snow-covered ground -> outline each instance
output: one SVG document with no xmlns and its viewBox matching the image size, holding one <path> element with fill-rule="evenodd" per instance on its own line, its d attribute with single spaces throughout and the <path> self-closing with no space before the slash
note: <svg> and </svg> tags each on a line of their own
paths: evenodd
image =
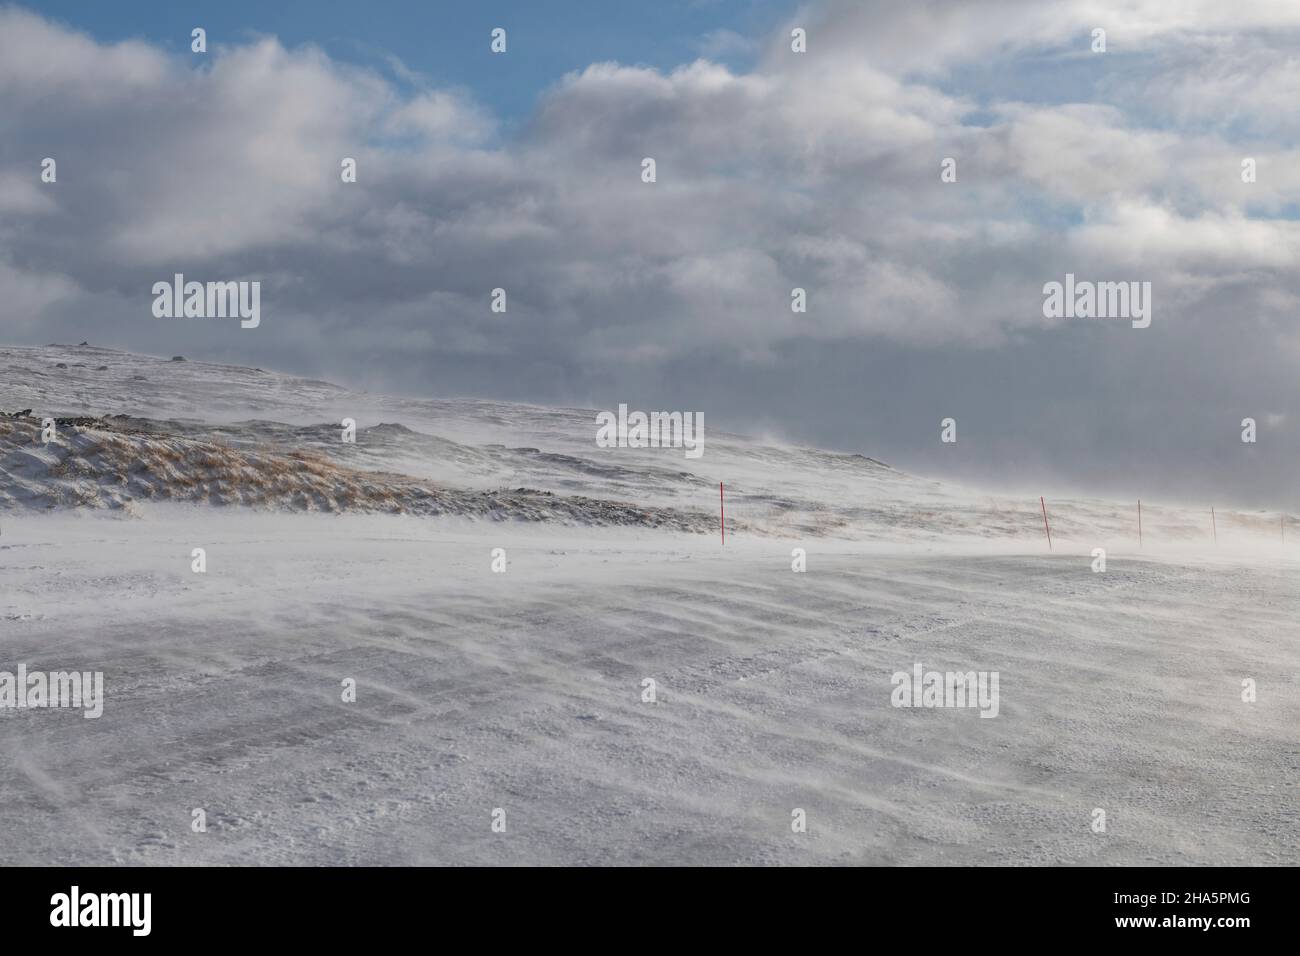
<svg viewBox="0 0 1300 956">
<path fill-rule="evenodd" d="M 868 458 L 778 445 L 711 430 L 697 461 L 676 450 L 596 449 L 594 412 L 477 401 L 423 401 L 367 395 L 269 372 L 84 348 L 0 349 L 0 412 L 33 411 L 0 427 L 0 670 L 102 670 L 106 685 L 103 717 L 86 720 L 78 710 L 0 709 L 0 863 L 920 863 L 1213 864 L 1300 863 L 1300 529 L 1282 545 L 1278 516 L 1218 510 L 1217 548 L 1202 510 L 1143 504 L 1144 547 L 1138 551 L 1131 504 L 1050 497 L 1055 551 L 1046 551 L 1036 499 L 975 493 L 908 475 Z M 892 707 L 893 674 L 917 664 L 940 671 L 998 671 L 999 711 Z M 131 417 L 63 426 L 50 444 L 38 440 L 40 418 Z M 717 481 L 727 484 L 728 540 L 716 536 Z M 358 421 L 356 445 L 338 441 L 341 418 Z M 1092 572 L 1092 548 L 1108 549 L 1106 572 Z M 807 551 L 807 572 L 792 572 L 792 548 Z M 191 571 L 193 548 L 206 550 L 207 573 Z M 207 833 L 191 831 L 194 809 L 206 811 Z M 791 831 L 794 809 L 806 811 L 807 833 Z"/>
</svg>

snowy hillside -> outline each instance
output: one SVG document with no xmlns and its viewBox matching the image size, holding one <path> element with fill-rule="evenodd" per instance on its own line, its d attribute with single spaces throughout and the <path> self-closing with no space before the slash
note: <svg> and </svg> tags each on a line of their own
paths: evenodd
<svg viewBox="0 0 1300 956">
<path fill-rule="evenodd" d="M 38 349 L 0 348 L 0 413 L 27 415 L 0 421 L 0 505 L 38 507 L 69 505 L 116 509 L 158 500 L 250 505 L 285 510 L 375 512 L 642 526 L 711 533 L 718 529 L 718 482 L 726 485 L 729 528 L 762 535 L 832 537 L 854 540 L 923 540 L 940 537 L 1044 543 L 1043 521 L 1035 497 L 978 494 L 902 473 L 868 457 L 773 444 L 706 428 L 705 454 L 693 460 L 677 449 L 597 448 L 594 412 L 474 400 L 415 400 L 355 393 L 330 384 L 263 370 L 144 356 L 91 347 L 49 347 Z M 1053 536 L 1105 545 L 1137 545 L 1135 504 L 1069 498 L 1050 501 Z M 1145 535 L 1153 543 L 1213 543 L 1209 511 L 1148 504 L 1142 513 Z M 1280 537 L 1282 516 L 1219 509 L 1215 519 L 1224 544 Z M 45 416 L 64 420 L 53 442 L 38 441 Z M 356 443 L 341 440 L 343 419 L 356 421 Z"/>
</svg>

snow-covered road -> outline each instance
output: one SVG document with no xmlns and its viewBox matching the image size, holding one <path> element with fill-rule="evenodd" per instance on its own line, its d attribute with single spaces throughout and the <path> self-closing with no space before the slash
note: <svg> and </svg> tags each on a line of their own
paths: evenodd
<svg viewBox="0 0 1300 956">
<path fill-rule="evenodd" d="M 65 513 L 9 516 L 0 537 L 0 667 L 103 670 L 107 702 L 97 721 L 72 711 L 0 709 L 0 863 L 849 863 L 1300 863 L 1300 599 L 1294 562 L 1111 559 L 1105 574 L 1092 573 L 1087 552 L 1044 554 L 808 543 L 808 572 L 791 572 L 790 541 L 711 538 L 624 529 L 566 530 L 373 516 L 279 515 L 161 504 L 135 520 Z M 938 669 L 999 671 L 1000 712 L 891 707 L 891 675 L 919 663 Z M 207 574 L 191 572 L 192 548 L 206 548 Z M 193 809 L 206 811 L 207 833 L 191 832 Z M 791 832 L 794 809 L 806 810 L 807 833 Z M 1257 680 L 1257 701 L 1241 701 L 1244 678 Z M 506 572 L 491 571 L 494 547 L 506 549 Z M 356 679 L 356 703 L 341 700 L 344 679 Z M 644 678 L 655 680 L 657 703 L 642 702 Z M 1094 809 L 1106 810 L 1106 832 L 1093 833 Z M 492 832 L 494 809 L 505 810 L 505 833 Z"/>
</svg>

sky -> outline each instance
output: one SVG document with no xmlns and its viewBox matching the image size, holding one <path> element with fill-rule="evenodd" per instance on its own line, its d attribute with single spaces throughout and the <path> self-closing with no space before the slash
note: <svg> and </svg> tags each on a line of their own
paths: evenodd
<svg viewBox="0 0 1300 956">
<path fill-rule="evenodd" d="M 180 4 L 133 0 L 108 4 L 91 0 L 60 0 L 26 8 L 108 43 L 139 39 L 174 55 L 190 54 L 192 28 L 201 26 L 222 43 L 232 45 L 272 36 L 289 49 L 311 43 L 337 61 L 374 68 L 406 91 L 423 84 L 435 88 L 458 88 L 488 108 L 502 125 L 513 128 L 530 115 L 541 90 L 593 62 L 612 60 L 669 69 L 703 55 L 737 66 L 753 61 L 755 32 L 774 28 L 790 10 L 789 4 L 772 0 L 666 0 L 654 3 L 612 3 L 608 0 L 531 0 L 509 3 L 408 0 L 360 4 L 326 0 L 204 0 Z M 487 38 L 495 27 L 504 27 L 519 56 L 490 57 Z"/>
<path fill-rule="evenodd" d="M 703 412 L 707 425 L 872 456 L 919 473 L 999 488 L 1298 509 L 1299 197 L 1300 3 L 1193 0 L 980 0 L 610 3 L 533 0 L 525 3 L 49 3 L 0 7 L 0 338 L 11 345 L 77 342 L 280 369 L 398 394 L 486 397 L 587 407 Z M 260 281 L 262 323 L 154 317 L 152 285 L 178 272 L 195 281 Z M 1045 316 L 1043 286 L 1070 273 L 1090 282 L 1151 282 L 1152 322 Z M 207 52 L 190 51 L 192 28 L 207 30 Z M 357 182 L 341 182 L 342 158 L 357 160 Z M 1258 442 L 1241 442 L 1243 418 L 1257 420 Z M 506 289 L 507 312 L 490 311 L 492 289 Z M 939 441 L 946 417 L 957 420 L 957 442 Z M 57 181 L 41 181 L 43 158 L 57 159 Z M 506 30 L 506 52 L 490 51 L 493 28 Z M 791 310 L 793 288 L 806 289 L 807 312 Z M 643 158 L 656 160 L 656 182 L 642 181 Z M 792 30 L 805 31 L 806 52 L 792 50 Z M 946 158 L 955 159 L 956 181 L 940 177 Z"/>
</svg>

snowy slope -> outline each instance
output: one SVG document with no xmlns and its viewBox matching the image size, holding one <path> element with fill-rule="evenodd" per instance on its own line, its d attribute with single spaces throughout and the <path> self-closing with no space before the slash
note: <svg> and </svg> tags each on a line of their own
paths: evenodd
<svg viewBox="0 0 1300 956">
<path fill-rule="evenodd" d="M 958 537 L 1044 543 L 1042 517 L 1035 498 L 982 494 L 905 474 L 870 458 L 758 441 L 705 428 L 705 455 L 692 460 L 676 449 L 598 448 L 594 412 L 475 400 L 416 400 L 366 394 L 270 371 L 138 355 L 97 348 L 51 346 L 38 349 L 0 348 L 0 412 L 32 411 L 24 423 L 0 423 L 0 506 L 68 504 L 118 508 L 143 500 L 199 500 L 300 510 L 408 512 L 596 524 L 637 524 L 703 532 L 716 529 L 719 482 L 726 482 L 729 516 L 736 529 L 761 534 L 883 540 L 922 540 Z M 1137 545 L 1135 505 L 1069 497 L 1050 501 L 1054 537 L 1110 547 Z M 1152 544 L 1212 544 L 1209 511 L 1144 504 L 1144 535 Z M 1223 545 L 1279 538 L 1281 515 L 1219 509 L 1216 520 Z M 44 418 L 111 417 L 106 424 L 68 425 L 49 446 L 33 441 L 33 429 Z M 342 442 L 340 422 L 347 417 L 357 422 L 356 444 Z"/>
</svg>

